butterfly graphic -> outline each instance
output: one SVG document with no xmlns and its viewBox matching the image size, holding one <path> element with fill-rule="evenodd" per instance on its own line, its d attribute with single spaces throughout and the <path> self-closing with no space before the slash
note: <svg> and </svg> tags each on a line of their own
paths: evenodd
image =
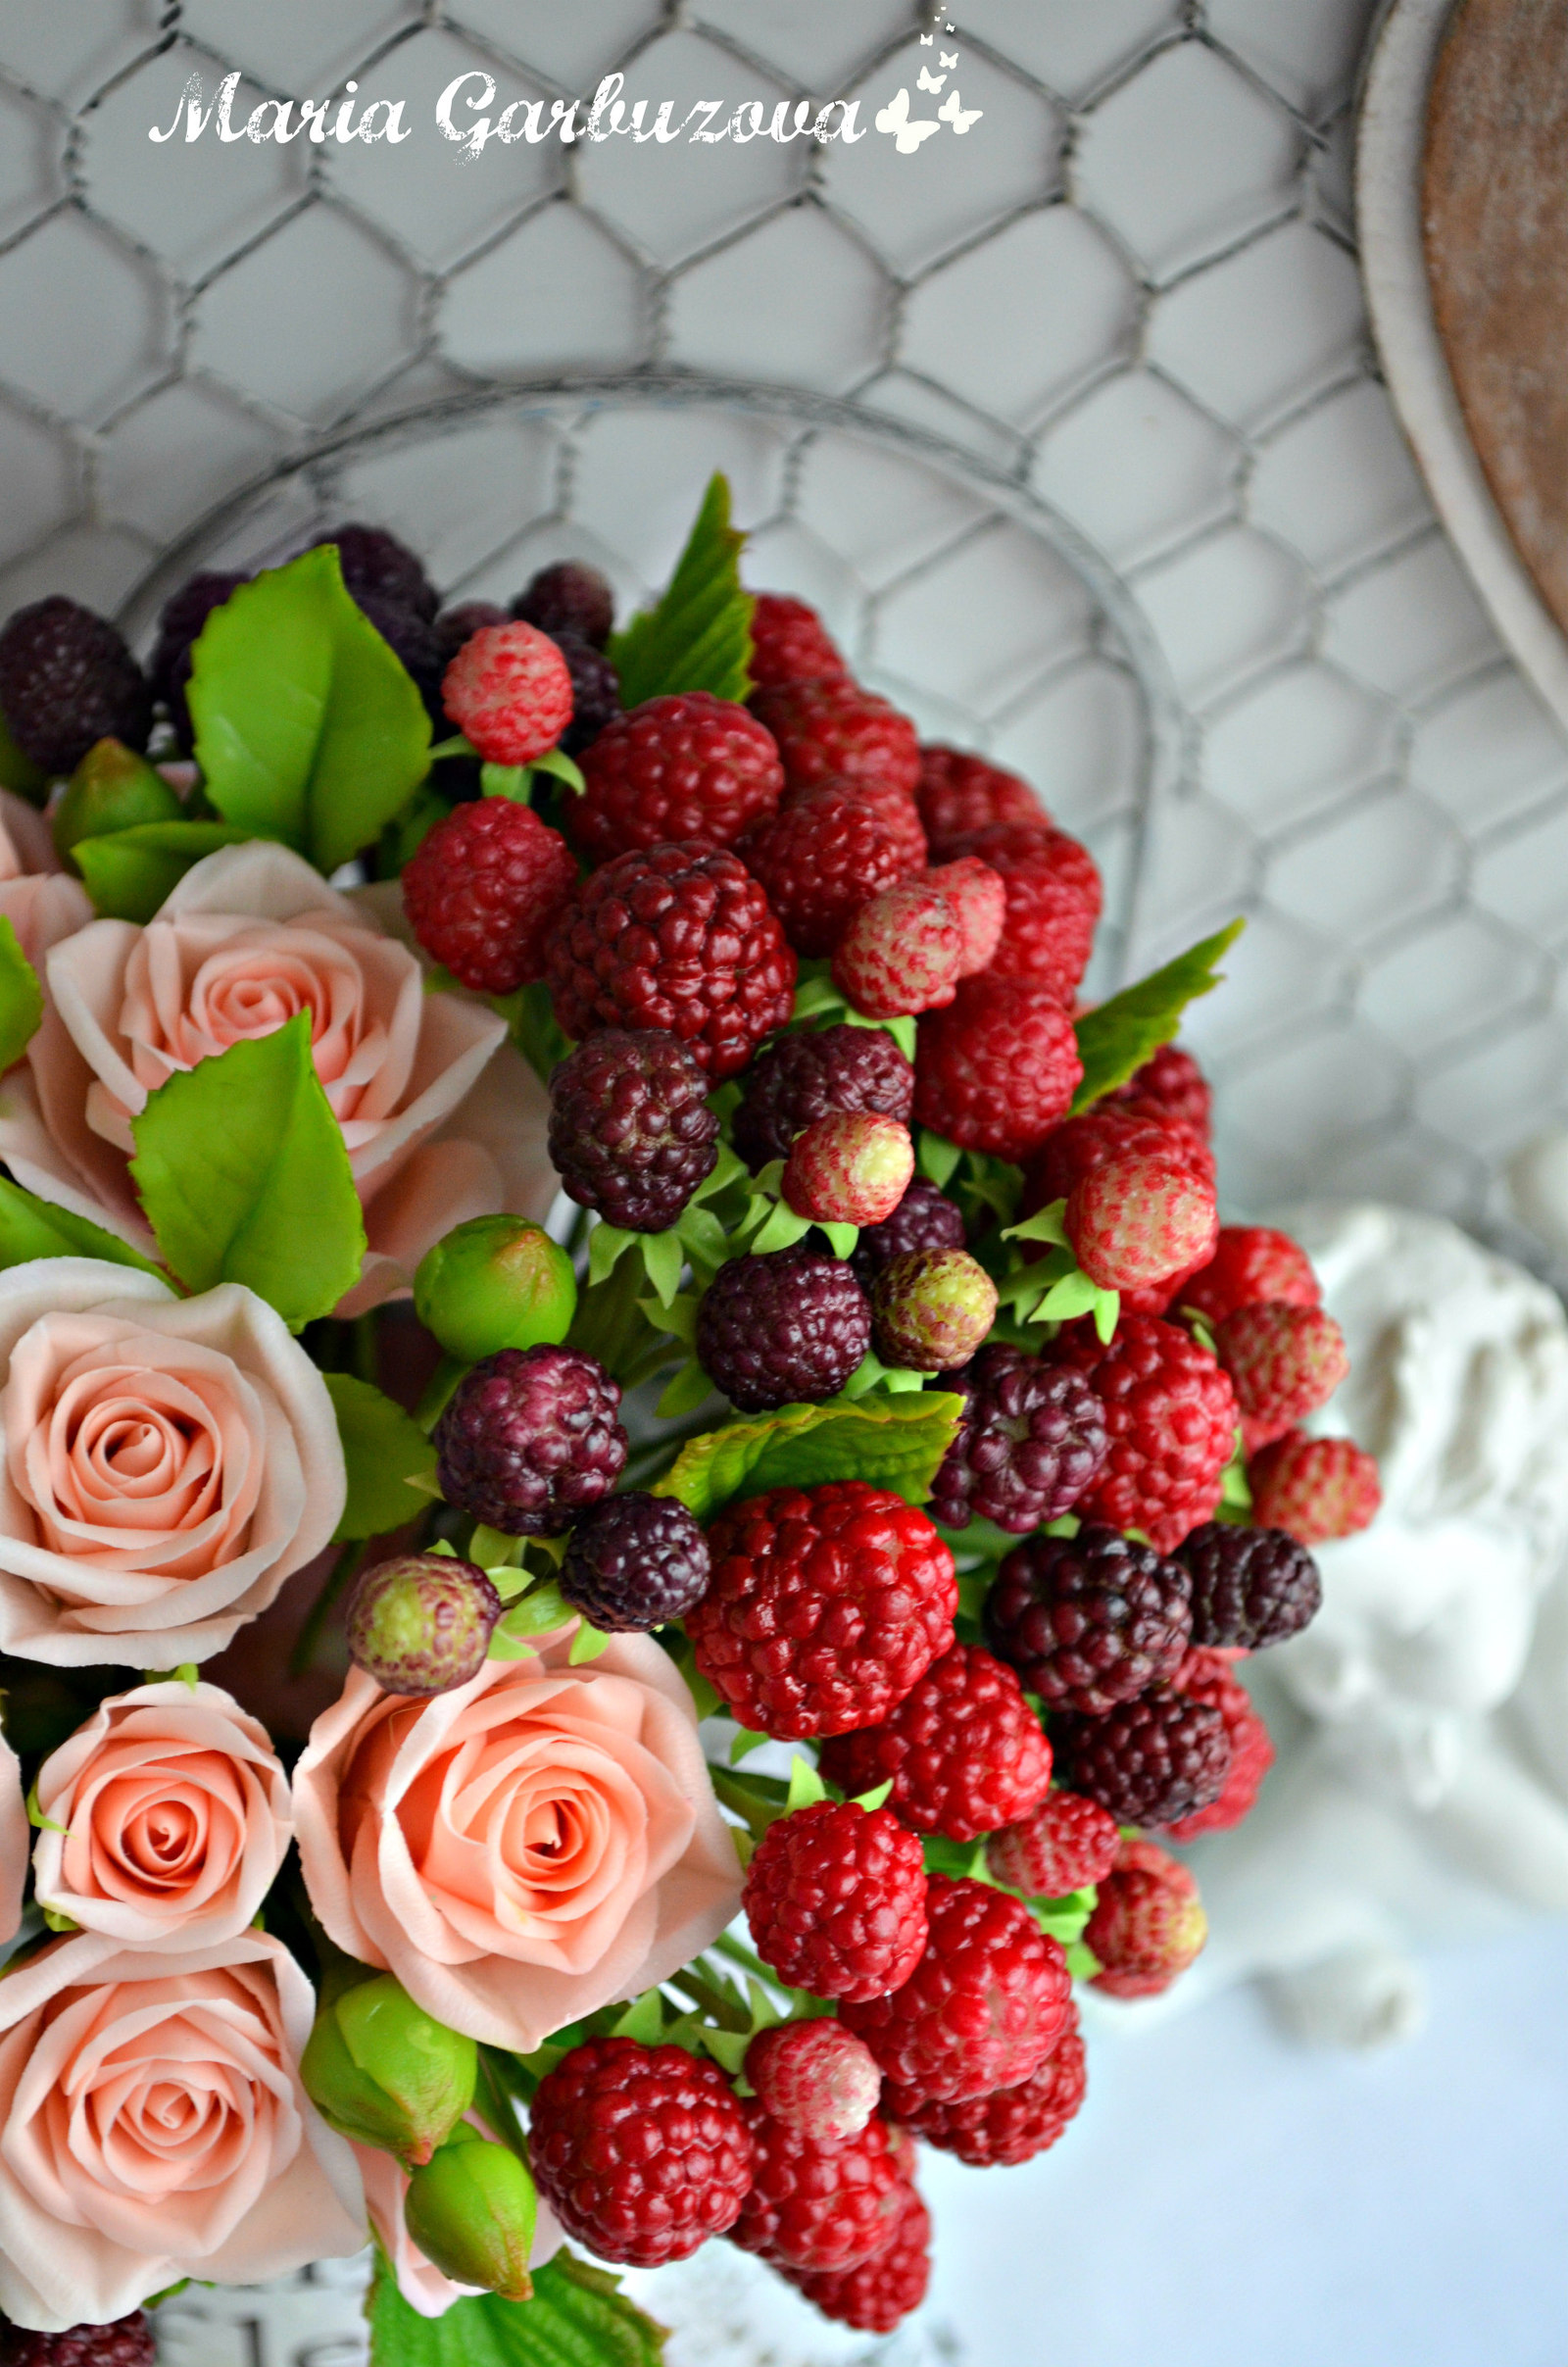
<svg viewBox="0 0 1568 2367">
<path fill-rule="evenodd" d="M 928 32 L 919 36 L 920 45 L 925 46 L 931 46 L 935 37 L 933 32 Z"/>
<path fill-rule="evenodd" d="M 897 152 L 902 155 L 913 155 L 927 137 L 938 131 L 939 123 L 930 119 L 909 119 L 909 95 L 906 88 L 901 88 L 892 102 L 878 112 L 874 120 L 878 132 L 895 134 Z"/>
<path fill-rule="evenodd" d="M 956 87 L 946 98 L 938 112 L 941 120 L 950 123 L 956 134 L 964 134 L 981 117 L 983 110 L 966 111 L 962 108 L 959 93 Z"/>
<path fill-rule="evenodd" d="M 959 62 L 959 53 L 939 53 L 939 61 L 942 68 L 950 70 L 956 68 Z"/>
<path fill-rule="evenodd" d="M 923 92 L 940 93 L 944 88 L 947 78 L 946 73 L 933 75 L 923 64 L 918 74 L 916 87 Z"/>
</svg>

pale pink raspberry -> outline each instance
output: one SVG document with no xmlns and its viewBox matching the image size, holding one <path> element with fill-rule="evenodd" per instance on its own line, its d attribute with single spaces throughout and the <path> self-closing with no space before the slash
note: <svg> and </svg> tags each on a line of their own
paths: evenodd
<svg viewBox="0 0 1568 2367">
<path fill-rule="evenodd" d="M 888 887 L 860 908 L 841 939 L 832 962 L 832 981 L 865 1016 L 884 1018 L 912 1014 L 946 1006 L 954 1000 L 963 961 L 966 940 L 948 896 L 925 879 Z"/>
<path fill-rule="evenodd" d="M 900 1205 L 914 1173 L 914 1152 L 908 1129 L 891 1117 L 867 1111 L 831 1111 L 808 1127 L 793 1143 L 782 1181 L 782 1198 L 796 1213 L 823 1223 L 840 1222 L 866 1227 L 884 1222 Z"/>
<path fill-rule="evenodd" d="M 926 872 L 926 884 L 939 888 L 950 902 L 963 941 L 958 976 L 975 975 L 990 964 L 1001 939 L 1006 909 L 1006 890 L 1002 876 L 976 857 L 963 857 Z"/>
<path fill-rule="evenodd" d="M 574 714 L 571 678 L 565 660 L 554 640 L 529 623 L 517 621 L 480 629 L 465 643 L 442 676 L 442 702 L 448 715 L 484 760 L 508 766 L 527 764 L 556 745 Z"/>
</svg>

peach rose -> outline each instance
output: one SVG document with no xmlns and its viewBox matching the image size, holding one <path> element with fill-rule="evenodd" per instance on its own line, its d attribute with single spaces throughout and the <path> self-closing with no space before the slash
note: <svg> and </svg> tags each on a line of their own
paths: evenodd
<svg viewBox="0 0 1568 2367">
<path fill-rule="evenodd" d="M 252 1923 L 282 1862 L 293 1831 L 288 1782 L 265 1728 L 218 1686 L 177 1681 L 143 1686 L 102 1702 L 92 1718 L 43 1762 L 35 1794 L 44 1824 L 33 1851 L 38 1904 L 128 1947 L 184 1951 L 236 1937 Z"/>
<path fill-rule="evenodd" d="M 452 2028 L 489 2043 L 527 2052 L 567 2022 L 662 1980 L 712 1941 L 739 1909 L 740 1870 L 733 1842 L 713 1800 L 689 1693 L 666 1653 L 647 1635 L 616 1636 L 599 1659 L 574 1669 L 566 1661 L 574 1622 L 520 1661 L 491 1660 L 470 1683 L 422 1702 L 383 1694 L 364 1672 L 352 1672 L 339 1703 L 318 1720 L 295 1773 L 295 1810 L 301 1857 L 314 1907 L 332 1940 L 361 1960 L 393 1972 L 425 2010 Z"/>
<path fill-rule="evenodd" d="M 0 1981 L 0 2308 L 19 2325 L 47 2331 L 113 2320 L 185 2275 L 223 2284 L 265 2280 L 318 2258 L 351 2255 L 367 2240 L 359 2178 L 349 2146 L 325 2127 L 303 2092 L 297 2065 L 315 2014 L 312 1987 L 278 1941 L 254 1930 L 214 1948 L 176 1955 L 141 1955 L 95 1932 L 54 1942 Z"/>
<path fill-rule="evenodd" d="M 354 1314 L 408 1286 L 422 1252 L 455 1222 L 497 1209 L 541 1216 L 556 1188 L 544 1146 L 546 1098 L 528 1066 L 505 1042 L 505 1023 L 481 1004 L 455 993 L 427 993 L 419 957 L 402 938 L 399 889 L 337 895 L 304 860 L 274 843 L 258 841 L 213 853 L 191 868 L 146 927 L 116 919 L 89 920 L 50 939 L 42 962 L 48 1002 L 44 1022 L 0 1095 L 0 1157 L 23 1185 L 106 1226 L 149 1255 L 154 1247 L 128 1177 L 132 1119 L 169 1075 L 308 1011 L 317 1069 L 343 1131 L 370 1240 L 360 1282 L 337 1311 Z"/>
<path fill-rule="evenodd" d="M 410 2179 L 392 2154 L 356 2143 L 351 2147 L 359 2164 L 371 2230 L 391 2264 L 401 2295 L 420 2315 L 429 2318 L 441 2317 L 455 2302 L 484 2290 L 457 2283 L 433 2265 L 409 2235 L 403 2215 Z M 545 2195 L 539 2194 L 535 2230 L 529 2255 L 529 2268 L 536 2268 L 555 2255 L 565 2237 Z"/>
<path fill-rule="evenodd" d="M 237 1284 L 180 1301 L 157 1276 L 97 1260 L 57 1257 L 0 1271 L 0 1429 L 5 1449 L 0 1480 L 0 1650 L 62 1666 L 120 1660 L 159 1669 L 210 1656 L 275 1598 L 284 1579 L 326 1546 L 341 1515 L 347 1484 L 335 1419 L 322 1377 L 270 1307 Z"/>
</svg>

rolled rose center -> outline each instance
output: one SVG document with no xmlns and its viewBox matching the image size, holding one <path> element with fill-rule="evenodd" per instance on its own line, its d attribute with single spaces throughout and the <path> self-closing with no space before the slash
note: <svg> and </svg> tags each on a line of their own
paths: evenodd
<svg viewBox="0 0 1568 2367">
<path fill-rule="evenodd" d="M 166 1531 L 192 1528 L 210 1515 L 220 1494 L 222 1447 L 213 1415 L 201 1397 L 172 1376 L 143 1369 L 135 1372 L 84 1374 L 61 1392 L 48 1424 L 48 1468 L 54 1504 L 63 1516 L 80 1524 Z M 67 1539 L 56 1550 L 84 1550 L 76 1541 Z"/>
</svg>

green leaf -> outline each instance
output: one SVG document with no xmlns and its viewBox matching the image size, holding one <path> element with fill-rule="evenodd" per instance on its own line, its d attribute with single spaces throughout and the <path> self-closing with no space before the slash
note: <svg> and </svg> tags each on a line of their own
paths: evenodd
<svg viewBox="0 0 1568 2367">
<path fill-rule="evenodd" d="M 962 1412 L 963 1399 L 948 1393 L 922 1391 L 917 1397 L 786 1407 L 769 1415 L 735 1422 L 686 1442 L 670 1471 L 654 1484 L 653 1493 L 677 1497 L 705 1524 L 734 1500 L 785 1485 L 805 1487 L 852 1477 L 890 1490 L 916 1505 L 924 1500 Z"/>
<path fill-rule="evenodd" d="M 534 2296 L 526 2302 L 506 2301 L 493 2294 L 458 2300 L 440 2318 L 424 2318 L 401 2298 L 391 2268 L 379 2253 L 367 2312 L 369 2324 L 371 2367 L 661 2367 L 666 2332 L 620 2294 L 620 2279 L 564 2250 L 533 2272 Z"/>
<path fill-rule="evenodd" d="M 589 1246 L 589 1286 L 607 1281 L 622 1255 L 639 1237 L 628 1230 L 601 1221 L 594 1227 Z"/>
<path fill-rule="evenodd" d="M 0 1268 L 50 1257 L 87 1257 L 136 1268 L 168 1279 L 159 1266 L 115 1235 L 61 1206 L 42 1200 L 0 1175 Z"/>
<path fill-rule="evenodd" d="M 801 1752 L 792 1755 L 785 1804 L 787 1813 L 806 1806 L 816 1804 L 829 1798 L 826 1786 L 815 1765 Z"/>
<path fill-rule="evenodd" d="M 810 1230 L 811 1220 L 799 1214 L 780 1199 L 775 1205 L 750 1245 L 751 1254 L 761 1255 L 792 1247 Z"/>
<path fill-rule="evenodd" d="M 1002 1239 L 1051 1243 L 1059 1246 L 1066 1244 L 1067 1238 L 1064 1225 L 1065 1198 L 1051 1203 L 1031 1216 L 1004 1229 Z"/>
<path fill-rule="evenodd" d="M 1157 970 L 1083 1015 L 1074 1026 L 1084 1072 L 1071 1109 L 1075 1113 L 1127 1080 L 1152 1054 L 1176 1035 L 1185 1007 L 1221 983 L 1215 965 L 1245 928 L 1245 919 L 1239 917 L 1224 929 L 1203 940 Z"/>
<path fill-rule="evenodd" d="M 245 1284 L 273 1306 L 294 1330 L 327 1312 L 357 1281 L 366 1248 L 365 1228 L 342 1135 L 313 1066 L 309 1016 L 301 1012 L 272 1034 L 241 1042 L 167 1079 L 131 1123 L 136 1149 L 130 1173 L 170 1268 L 195 1293 L 228 1280 Z"/>
<path fill-rule="evenodd" d="M 436 1455 L 432 1445 L 411 1417 L 378 1388 L 348 1373 L 328 1372 L 322 1376 L 334 1405 L 347 1470 L 347 1496 L 344 1512 L 334 1533 L 334 1543 L 377 1536 L 406 1525 L 423 1507 L 419 1486 L 435 1477 Z"/>
<path fill-rule="evenodd" d="M 674 1231 L 665 1231 L 640 1236 L 645 1270 L 654 1287 L 662 1308 L 668 1309 L 678 1293 L 684 1261 L 681 1244 Z"/>
<path fill-rule="evenodd" d="M 563 748 L 557 747 L 545 752 L 533 761 L 531 769 L 536 772 L 544 772 L 562 780 L 576 795 L 586 794 L 586 779 L 575 762 Z"/>
<path fill-rule="evenodd" d="M 964 1156 L 960 1147 L 927 1128 L 921 1127 L 918 1140 L 918 1171 L 940 1190 L 944 1190 Z"/>
<path fill-rule="evenodd" d="M 21 1058 L 42 1019 L 43 1000 L 37 977 L 24 953 L 11 920 L 0 915 L 0 1072 L 11 1067 Z"/>
<path fill-rule="evenodd" d="M 209 616 L 195 645 L 188 700 L 206 793 L 225 819 L 252 835 L 278 838 L 305 853 L 327 874 L 374 839 L 403 807 L 428 769 L 431 735 L 428 715 L 412 676 L 345 590 L 336 548 L 327 543 L 241 586 Z"/>
<path fill-rule="evenodd" d="M 654 608 L 639 615 L 611 641 L 608 654 L 617 670 L 622 708 L 630 709 L 653 697 L 678 692 L 707 691 L 727 700 L 744 701 L 750 693 L 751 622 L 756 601 L 739 584 L 738 558 L 746 536 L 730 525 L 730 489 L 726 478 L 717 472 L 709 483 L 697 518 L 667 588 Z"/>
<path fill-rule="evenodd" d="M 189 869 L 204 857 L 223 847 L 245 842 L 254 833 L 226 822 L 183 819 L 141 823 L 114 833 L 80 840 L 74 850 L 74 858 L 99 915 L 146 924 Z"/>
<path fill-rule="evenodd" d="M 656 1412 L 661 1419 L 674 1419 L 696 1411 L 713 1392 L 713 1385 L 703 1367 L 694 1360 L 682 1365 L 666 1386 L 656 1407 Z"/>
</svg>

